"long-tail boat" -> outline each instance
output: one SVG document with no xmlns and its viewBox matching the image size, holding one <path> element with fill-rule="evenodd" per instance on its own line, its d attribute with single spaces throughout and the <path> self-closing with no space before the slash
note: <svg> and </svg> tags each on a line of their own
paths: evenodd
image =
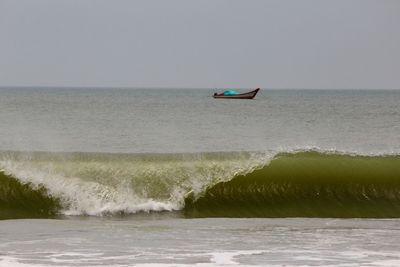
<svg viewBox="0 0 400 267">
<path fill-rule="evenodd" d="M 226 91 L 222 93 L 218 94 L 219 93 L 214 93 L 213 97 L 217 99 L 253 99 L 256 95 L 260 89 L 261 88 L 258 88 L 254 90 L 249 92 L 238 94 L 231 94 L 231 91 Z"/>
</svg>

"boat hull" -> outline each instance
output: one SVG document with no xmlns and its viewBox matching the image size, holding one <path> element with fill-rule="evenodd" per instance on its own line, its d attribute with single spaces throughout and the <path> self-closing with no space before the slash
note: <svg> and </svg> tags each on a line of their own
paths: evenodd
<svg viewBox="0 0 400 267">
<path fill-rule="evenodd" d="M 230 95 L 218 94 L 216 93 L 212 96 L 216 99 L 254 99 L 254 98 L 260 89 L 261 88 L 257 88 L 257 89 L 250 92 L 245 93 L 241 94 L 234 95 Z"/>
</svg>

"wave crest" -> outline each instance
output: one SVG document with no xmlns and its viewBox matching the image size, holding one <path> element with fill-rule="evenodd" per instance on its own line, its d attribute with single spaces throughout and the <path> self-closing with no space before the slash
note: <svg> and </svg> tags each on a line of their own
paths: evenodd
<svg viewBox="0 0 400 267">
<path fill-rule="evenodd" d="M 3 176 L 14 180 L 21 186 L 33 188 L 40 186 L 46 189 L 40 194 L 57 202 L 59 209 L 57 213 L 67 215 L 90 215 L 121 214 L 141 212 L 179 210 L 183 208 L 185 198 L 188 193 L 199 195 L 208 187 L 220 181 L 228 180 L 237 174 L 250 170 L 263 161 L 253 153 L 219 153 L 197 154 L 140 154 L 136 155 L 122 154 L 72 153 L 32 153 L 8 152 L 0 155 L 0 167 L 4 169 Z"/>
<path fill-rule="evenodd" d="M 6 152 L 0 153 L 0 196 L 0 218 L 35 217 L 51 217 L 58 214 L 71 215 L 90 215 L 121 214 L 141 212 L 180 210 L 182 214 L 188 217 L 400 217 L 400 155 L 362 155 L 308 150 L 302 151 L 275 153 L 228 153 L 140 155 L 75 153 L 36 153 Z"/>
</svg>

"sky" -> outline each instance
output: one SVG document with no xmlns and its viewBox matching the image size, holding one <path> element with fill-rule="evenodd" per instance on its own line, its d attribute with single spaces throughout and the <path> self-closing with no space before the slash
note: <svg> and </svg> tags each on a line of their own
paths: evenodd
<svg viewBox="0 0 400 267">
<path fill-rule="evenodd" d="M 27 0 L 0 0 L 0 86 L 118 87 L 236 88 L 335 88 L 400 89 L 400 0 L 235 0 Z"/>
</svg>

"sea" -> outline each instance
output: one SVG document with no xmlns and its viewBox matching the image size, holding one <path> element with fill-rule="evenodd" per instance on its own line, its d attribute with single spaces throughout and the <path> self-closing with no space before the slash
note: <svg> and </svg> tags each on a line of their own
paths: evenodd
<svg viewBox="0 0 400 267">
<path fill-rule="evenodd" d="M 400 266 L 400 90 L 362 90 L 262 89 L 254 100 L 213 99 L 212 94 L 223 89 L 125 88 L 14 88 L 2 87 L 0 91 L 0 267 L 51 266 L 137 266 L 141 267 L 198 266 L 342 266 Z"/>
</svg>

